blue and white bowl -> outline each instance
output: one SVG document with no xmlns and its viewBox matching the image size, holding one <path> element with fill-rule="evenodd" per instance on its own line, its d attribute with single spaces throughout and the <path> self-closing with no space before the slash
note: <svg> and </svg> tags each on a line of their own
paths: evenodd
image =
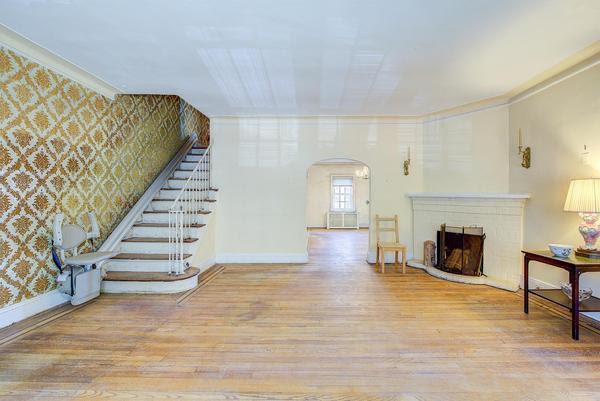
<svg viewBox="0 0 600 401">
<path fill-rule="evenodd" d="M 550 250 L 553 254 L 554 256 L 559 257 L 565 258 L 569 257 L 573 249 L 573 246 L 569 245 L 557 244 L 549 244 L 548 246 Z"/>
<path fill-rule="evenodd" d="M 583 301 L 589 299 L 593 293 L 592 289 L 586 288 L 588 289 L 580 289 L 579 292 L 579 301 Z M 561 288 L 564 294 L 570 299 L 572 299 L 572 288 L 570 283 L 561 283 Z"/>
</svg>

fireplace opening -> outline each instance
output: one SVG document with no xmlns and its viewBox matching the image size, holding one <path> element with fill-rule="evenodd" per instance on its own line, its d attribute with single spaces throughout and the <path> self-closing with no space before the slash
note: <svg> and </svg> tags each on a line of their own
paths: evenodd
<svg viewBox="0 0 600 401">
<path fill-rule="evenodd" d="M 453 227 L 442 224 L 439 231 L 437 231 L 437 264 L 436 268 L 447 272 L 471 276 L 480 276 L 483 272 L 483 256 L 485 235 L 483 231 L 483 227 Z"/>
</svg>

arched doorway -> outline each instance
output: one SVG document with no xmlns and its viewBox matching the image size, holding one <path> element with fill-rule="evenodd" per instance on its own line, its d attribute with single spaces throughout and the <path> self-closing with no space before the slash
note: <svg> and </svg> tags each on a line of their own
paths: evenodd
<svg viewBox="0 0 600 401">
<path fill-rule="evenodd" d="M 309 259 L 318 255 L 321 260 L 325 257 L 331 257 L 331 262 L 364 262 L 367 257 L 369 245 L 370 203 L 371 184 L 370 169 L 365 163 L 355 160 L 342 158 L 320 160 L 314 163 L 307 170 L 306 201 L 306 225 L 308 236 L 308 249 Z"/>
</svg>

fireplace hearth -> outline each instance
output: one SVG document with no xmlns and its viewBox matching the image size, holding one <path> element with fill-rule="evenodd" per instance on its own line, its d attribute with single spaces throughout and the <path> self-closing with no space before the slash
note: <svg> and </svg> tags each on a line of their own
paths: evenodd
<svg viewBox="0 0 600 401">
<path fill-rule="evenodd" d="M 483 259 L 485 234 L 482 227 L 455 227 L 442 224 L 439 231 L 437 231 L 437 261 L 436 268 L 442 271 L 469 276 L 481 276 L 483 272 Z"/>
</svg>

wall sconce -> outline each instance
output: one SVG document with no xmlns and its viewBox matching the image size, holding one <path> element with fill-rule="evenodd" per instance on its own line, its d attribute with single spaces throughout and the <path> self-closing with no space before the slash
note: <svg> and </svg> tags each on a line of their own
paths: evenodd
<svg viewBox="0 0 600 401">
<path fill-rule="evenodd" d="M 360 179 L 365 179 L 365 180 L 369 179 L 369 169 L 367 166 L 363 166 L 361 169 L 357 169 L 355 172 L 355 176 Z"/>
<path fill-rule="evenodd" d="M 522 143 L 522 135 L 520 127 L 518 137 L 519 144 L 518 148 L 519 154 L 522 158 L 521 166 L 528 169 L 531 165 L 531 148 L 526 146 L 523 150 Z"/>
<path fill-rule="evenodd" d="M 407 158 L 403 163 L 404 171 L 404 175 L 407 176 L 409 175 L 409 168 L 411 159 L 410 158 L 410 145 L 408 148 L 407 154 Z"/>
</svg>

